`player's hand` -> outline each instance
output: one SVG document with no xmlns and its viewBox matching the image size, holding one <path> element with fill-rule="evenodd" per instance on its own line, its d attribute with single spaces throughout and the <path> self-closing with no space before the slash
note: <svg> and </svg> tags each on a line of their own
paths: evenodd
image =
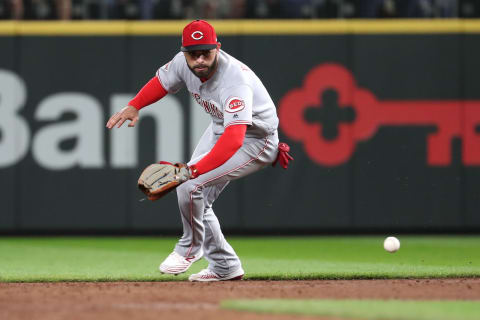
<svg viewBox="0 0 480 320">
<path fill-rule="evenodd" d="M 110 129 L 117 125 L 117 128 L 120 128 L 126 120 L 131 120 L 127 127 L 134 127 L 137 122 L 139 118 L 139 111 L 135 108 L 132 106 L 127 106 L 112 116 L 108 121 L 106 125 L 106 127 Z"/>
<path fill-rule="evenodd" d="M 154 201 L 159 199 L 176 188 L 181 184 L 192 178 L 192 175 L 189 167 L 183 163 L 179 163 L 173 164 L 165 161 L 161 161 L 158 163 L 152 164 L 145 168 L 138 181 L 138 186 L 140 190 L 146 194 L 149 200 Z"/>
</svg>

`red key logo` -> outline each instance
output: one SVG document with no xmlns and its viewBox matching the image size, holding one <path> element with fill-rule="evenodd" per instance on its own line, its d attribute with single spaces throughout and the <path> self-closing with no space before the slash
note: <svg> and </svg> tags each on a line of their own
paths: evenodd
<svg viewBox="0 0 480 320">
<path fill-rule="evenodd" d="M 336 166 L 348 161 L 355 149 L 356 143 L 372 138 L 380 126 L 434 126 L 438 130 L 427 135 L 427 164 L 433 166 L 448 166 L 451 162 L 451 140 L 456 137 L 462 138 L 462 162 L 468 166 L 480 166 L 480 101 L 458 100 L 451 101 L 417 100 L 396 101 L 394 100 L 380 101 L 368 90 L 357 87 L 352 74 L 343 66 L 336 64 L 322 64 L 309 72 L 305 77 L 303 87 L 291 90 L 280 100 L 279 107 L 280 127 L 287 136 L 295 141 L 302 142 L 306 153 L 316 163 L 326 166 Z M 314 121 L 306 121 L 307 117 Z"/>
</svg>

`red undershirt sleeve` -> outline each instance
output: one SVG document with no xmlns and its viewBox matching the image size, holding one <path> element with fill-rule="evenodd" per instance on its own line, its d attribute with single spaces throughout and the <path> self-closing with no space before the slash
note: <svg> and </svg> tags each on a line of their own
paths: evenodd
<svg viewBox="0 0 480 320">
<path fill-rule="evenodd" d="M 161 83 L 159 79 L 155 76 L 147 83 L 129 103 L 129 105 L 134 107 L 138 110 L 155 102 L 159 100 L 165 96 L 168 92 L 164 88 Z"/>
<path fill-rule="evenodd" d="M 222 165 L 234 155 L 243 144 L 244 137 L 248 126 L 244 124 L 239 124 L 237 125 L 231 125 L 227 127 L 214 146 L 211 151 L 195 164 L 190 166 L 193 172 L 195 172 L 195 177 L 210 171 Z"/>
</svg>

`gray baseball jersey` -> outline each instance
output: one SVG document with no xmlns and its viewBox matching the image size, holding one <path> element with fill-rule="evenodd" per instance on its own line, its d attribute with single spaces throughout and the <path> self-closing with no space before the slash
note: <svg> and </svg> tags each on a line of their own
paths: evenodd
<svg viewBox="0 0 480 320">
<path fill-rule="evenodd" d="M 195 99 L 213 119 L 201 138 L 193 154 L 189 164 L 195 163 L 209 152 L 218 140 L 226 127 L 236 124 L 248 124 L 243 146 L 232 157 L 219 167 L 182 184 L 176 189 L 183 226 L 183 235 L 175 247 L 176 252 L 185 257 L 199 257 L 203 255 L 209 262 L 209 268 L 220 275 L 227 275 L 241 267 L 241 262 L 233 249 L 224 238 L 217 218 L 212 209 L 213 203 L 229 182 L 260 170 L 274 161 L 278 152 L 278 120 L 274 104 L 263 84 L 255 74 L 245 65 L 225 52 L 220 50 L 217 70 L 208 81 L 203 82 L 189 70 L 184 54 L 180 53 L 157 71 L 157 76 L 165 89 L 170 93 L 175 93 L 185 86 Z"/>
<path fill-rule="evenodd" d="M 177 93 L 184 85 L 194 98 L 212 118 L 213 130 L 216 135 L 221 135 L 226 127 L 233 124 L 248 124 L 246 138 L 262 138 L 274 132 L 278 126 L 278 119 L 275 106 L 265 87 L 255 73 L 242 63 L 222 50 L 219 50 L 218 68 L 212 77 L 207 81 L 202 83 L 200 79 L 192 73 L 188 67 L 186 60 L 182 52 L 178 53 L 171 61 L 157 70 L 157 76 L 164 87 L 169 93 Z"/>
</svg>

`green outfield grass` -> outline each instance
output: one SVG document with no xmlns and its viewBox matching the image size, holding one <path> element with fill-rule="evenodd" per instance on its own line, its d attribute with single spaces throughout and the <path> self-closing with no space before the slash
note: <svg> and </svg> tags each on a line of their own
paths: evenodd
<svg viewBox="0 0 480 320">
<path fill-rule="evenodd" d="M 234 300 L 222 301 L 221 308 L 243 311 L 248 311 L 261 313 L 284 314 L 291 314 L 336 317 L 345 319 L 396 320 L 478 320 L 480 312 L 480 302 L 476 301 L 413 301 L 391 300 L 296 300 L 274 299 L 258 299 L 256 300 Z"/>
<path fill-rule="evenodd" d="M 450 237 L 446 236 L 426 237 L 399 236 L 402 248 L 397 253 L 391 254 L 383 250 L 383 237 L 340 237 L 230 237 L 229 241 L 242 259 L 243 266 L 247 274 L 246 279 L 348 279 L 467 277 L 480 276 L 480 237 Z M 0 281 L 142 281 L 185 280 L 190 273 L 197 272 L 208 265 L 205 260 L 195 263 L 187 274 L 176 276 L 161 275 L 157 267 L 172 250 L 178 238 L 154 237 L 43 237 L 36 238 L 0 237 Z"/>
</svg>

